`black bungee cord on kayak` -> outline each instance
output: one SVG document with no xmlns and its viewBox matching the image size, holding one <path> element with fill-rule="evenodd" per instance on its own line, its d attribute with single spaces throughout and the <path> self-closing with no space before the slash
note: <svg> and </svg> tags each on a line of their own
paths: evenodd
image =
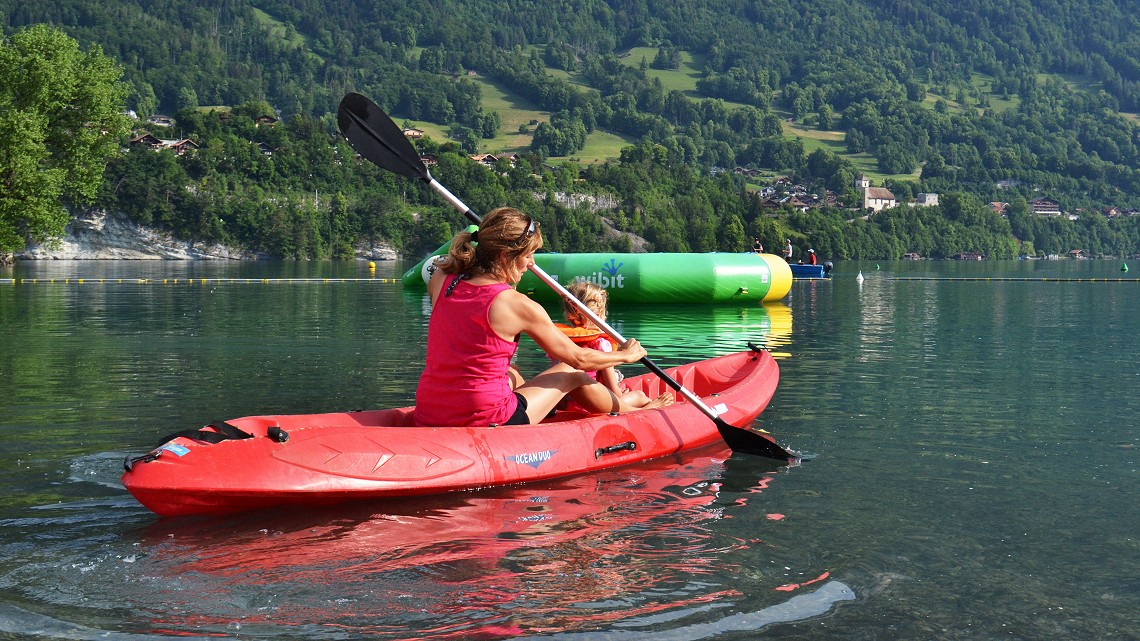
<svg viewBox="0 0 1140 641">
<path fill-rule="evenodd" d="M 241 440 L 254 438 L 253 434 L 248 433 L 225 421 L 215 421 L 200 429 L 183 430 L 166 435 L 160 438 L 155 450 L 146 454 L 134 457 L 128 456 L 124 461 L 124 469 L 129 472 L 136 463 L 153 461 L 159 457 L 163 451 L 162 446 L 177 438 L 182 437 L 210 444 L 215 444 L 228 440 Z M 275 441 L 283 443 L 289 440 L 289 433 L 279 427 L 275 426 L 267 429 L 267 436 Z M 210 427 L 215 431 L 206 431 Z"/>
</svg>

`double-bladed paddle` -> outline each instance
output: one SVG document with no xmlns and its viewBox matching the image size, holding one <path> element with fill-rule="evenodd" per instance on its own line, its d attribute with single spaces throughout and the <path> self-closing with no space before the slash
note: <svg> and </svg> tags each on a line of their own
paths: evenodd
<svg viewBox="0 0 1140 641">
<path fill-rule="evenodd" d="M 481 223 L 481 218 L 433 177 L 412 145 L 389 116 L 369 99 L 359 94 L 349 93 L 342 99 L 338 112 L 338 122 L 341 131 L 353 148 L 365 158 L 383 168 L 398 174 L 423 181 L 475 224 Z M 726 444 L 734 451 L 764 456 L 780 460 L 794 460 L 797 455 L 779 446 L 769 437 L 754 431 L 732 425 L 721 419 L 716 411 L 705 404 L 702 400 L 671 377 L 648 358 L 644 357 L 639 361 L 713 421 Z M 619 343 L 624 343 L 626 339 L 539 267 L 533 264 L 530 269 L 536 277 L 578 308 L 598 327 Z"/>
</svg>

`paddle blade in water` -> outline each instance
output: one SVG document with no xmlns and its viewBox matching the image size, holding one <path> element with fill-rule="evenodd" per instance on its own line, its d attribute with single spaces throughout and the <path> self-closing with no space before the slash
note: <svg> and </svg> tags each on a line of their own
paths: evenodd
<svg viewBox="0 0 1140 641">
<path fill-rule="evenodd" d="M 757 432 L 733 426 L 718 418 L 714 419 L 723 440 L 734 452 L 738 452 L 762 456 L 778 460 L 789 461 L 796 459 L 797 455 L 779 446 L 773 439 Z"/>
</svg>

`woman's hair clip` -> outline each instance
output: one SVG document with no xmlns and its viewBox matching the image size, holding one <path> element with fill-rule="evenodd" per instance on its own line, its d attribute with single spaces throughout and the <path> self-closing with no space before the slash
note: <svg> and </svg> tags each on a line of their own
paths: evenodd
<svg viewBox="0 0 1140 641">
<path fill-rule="evenodd" d="M 474 230 L 476 231 L 471 232 L 471 241 L 474 242 L 478 242 L 478 230 Z"/>
</svg>

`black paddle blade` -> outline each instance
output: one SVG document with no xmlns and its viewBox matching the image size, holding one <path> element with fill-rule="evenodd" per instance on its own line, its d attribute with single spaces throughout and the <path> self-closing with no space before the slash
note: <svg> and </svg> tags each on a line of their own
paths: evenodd
<svg viewBox="0 0 1140 641">
<path fill-rule="evenodd" d="M 778 460 L 787 461 L 794 461 L 798 456 L 776 444 L 774 440 L 762 434 L 746 429 L 733 426 L 717 417 L 714 421 L 722 438 L 732 451 L 762 456 Z"/>
<path fill-rule="evenodd" d="M 384 111 L 367 98 L 357 93 L 349 93 L 342 99 L 338 111 L 338 126 L 353 148 L 365 158 L 385 169 L 409 177 L 430 181 L 430 176 L 419 155 L 400 129 Z"/>
</svg>

